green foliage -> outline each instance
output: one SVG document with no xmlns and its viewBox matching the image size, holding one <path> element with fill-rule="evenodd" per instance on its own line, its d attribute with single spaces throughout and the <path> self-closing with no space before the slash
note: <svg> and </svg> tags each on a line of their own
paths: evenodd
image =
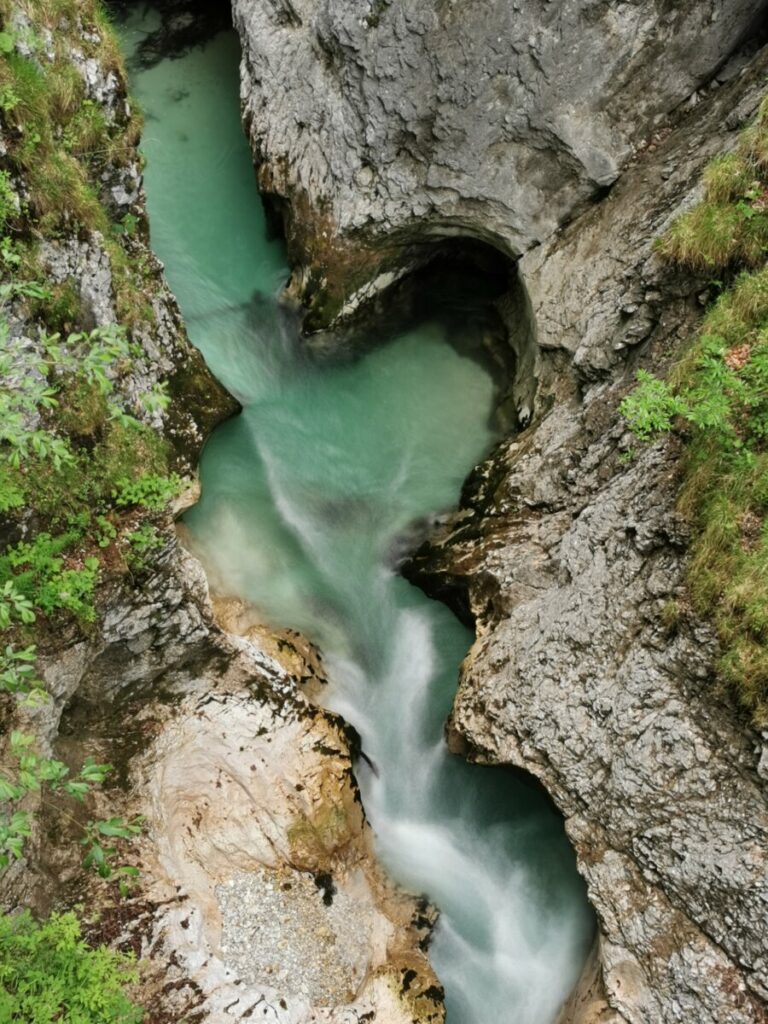
<svg viewBox="0 0 768 1024">
<path fill-rule="evenodd" d="M 36 657 L 36 648 L 32 645 L 18 649 L 8 643 L 0 652 L 0 693 L 7 693 L 23 699 L 24 703 L 34 706 L 48 699 L 43 683 L 38 679 L 35 665 Z"/>
<path fill-rule="evenodd" d="M 643 369 L 637 372 L 638 387 L 622 401 L 621 411 L 634 434 L 642 440 L 649 440 L 660 433 L 668 431 L 671 427 L 674 417 L 681 413 L 681 404 L 668 383 L 655 377 Z"/>
<path fill-rule="evenodd" d="M 758 268 L 740 272 L 706 314 L 700 335 L 666 382 L 641 371 L 636 389 L 623 401 L 621 409 L 632 431 L 644 442 L 676 428 L 686 441 L 685 478 L 679 508 L 695 528 L 687 579 L 694 608 L 713 619 L 721 642 L 720 672 L 735 698 L 759 727 L 768 727 L 768 268 L 764 265 L 768 242 L 768 99 L 754 124 L 747 130 L 737 151 L 712 162 L 705 175 L 705 201 L 676 222 L 659 246 L 667 257 L 692 266 L 710 266 L 725 272 L 741 264 Z"/>
<path fill-rule="evenodd" d="M 125 507 L 136 506 L 152 510 L 158 510 L 164 508 L 170 500 L 180 493 L 182 482 L 176 474 L 169 476 L 158 476 L 150 474 L 145 474 L 134 480 L 123 478 L 117 481 L 113 496 L 118 507 Z"/>
<path fill-rule="evenodd" d="M 131 1003 L 126 993 L 126 987 L 137 980 L 137 972 L 130 957 L 102 947 L 93 950 L 81 937 L 80 925 L 74 913 L 53 914 L 44 922 L 36 922 L 28 912 L 0 916 L 0 1020 L 13 1024 L 141 1024 L 143 1012 Z"/>
<path fill-rule="evenodd" d="M 23 856 L 25 842 L 32 832 L 29 812 L 21 804 L 30 793 L 39 794 L 45 803 L 45 794 L 61 794 L 82 802 L 94 786 L 101 786 L 111 769 L 109 765 L 97 763 L 88 757 L 73 777 L 64 762 L 38 755 L 33 736 L 14 729 L 11 733 L 8 754 L 10 763 L 0 766 L 0 869 Z M 113 841 L 130 839 L 140 832 L 142 819 L 127 821 L 115 816 L 101 821 L 90 821 L 83 825 L 59 808 L 54 808 L 67 817 L 82 832 L 81 845 L 87 848 L 83 866 L 95 869 L 102 878 L 117 880 L 122 894 L 126 894 L 140 872 L 132 866 L 117 863 L 118 849 Z M 12 695 L 27 705 L 39 706 L 50 698 L 36 671 L 36 651 L 33 645 L 19 648 L 8 643 L 0 653 L 0 693 Z"/>
<path fill-rule="evenodd" d="M 150 524 L 144 524 L 128 535 L 127 539 L 130 547 L 127 557 L 129 566 L 134 570 L 140 570 L 145 567 L 148 554 L 162 546 L 163 540 L 156 527 Z"/>
<path fill-rule="evenodd" d="M 177 477 L 164 475 L 167 459 L 165 443 L 122 407 L 117 382 L 131 367 L 136 354 L 124 331 L 113 324 L 86 332 L 42 334 L 38 348 L 14 343 L 5 320 L 0 319 L 0 511 L 9 512 L 30 502 L 39 516 L 54 528 L 0 556 L 0 630 L 16 622 L 31 622 L 35 611 L 50 615 L 66 611 L 84 622 L 93 621 L 99 550 L 123 541 L 125 564 L 136 564 L 136 546 L 127 539 L 135 523 L 122 534 L 120 521 L 108 518 L 109 509 L 137 507 L 158 514 L 181 487 Z M 27 283 L 11 282 L 6 285 L 7 293 L 46 300 L 48 293 Z M 168 403 L 163 387 L 158 386 L 144 395 L 143 405 L 155 411 Z"/>
<path fill-rule="evenodd" d="M 7 171 L 0 171 L 0 233 L 4 232 L 6 224 L 16 212 L 16 195 L 12 187 L 10 176 Z"/>
<path fill-rule="evenodd" d="M 141 833 L 143 820 L 140 816 L 128 822 L 118 816 L 100 821 L 88 821 L 80 844 L 88 849 L 83 866 L 94 869 L 104 880 L 117 879 L 121 895 L 126 896 L 140 874 L 136 867 L 129 865 L 116 865 L 115 860 L 118 855 L 118 847 L 112 843 L 119 840 L 129 840 Z"/>
<path fill-rule="evenodd" d="M 118 229 L 119 233 L 131 236 L 135 235 L 138 224 L 138 219 L 134 214 L 128 213 L 123 216 Z"/>
<path fill-rule="evenodd" d="M 695 268 L 759 267 L 764 261 L 768 245 L 768 97 L 762 104 L 756 121 L 743 135 L 736 152 L 719 157 L 712 161 L 704 175 L 704 201 L 676 220 L 658 244 L 658 250 L 665 258 Z"/>
<path fill-rule="evenodd" d="M 154 383 L 149 391 L 143 393 L 140 399 L 142 406 L 144 410 L 151 413 L 158 412 L 164 412 L 170 407 L 170 398 L 167 392 L 167 381 L 162 381 Z"/>
<path fill-rule="evenodd" d="M 128 540 L 132 548 L 134 556 L 141 556 L 148 552 L 161 546 L 163 542 L 162 538 L 155 526 L 148 524 L 144 524 L 128 535 Z"/>
<path fill-rule="evenodd" d="M 12 623 L 20 623 L 29 624 L 35 621 L 35 616 L 32 603 L 26 595 L 21 592 L 13 579 L 6 579 L 0 587 L 0 629 L 8 628 Z"/>
<path fill-rule="evenodd" d="M 79 292 L 71 278 L 60 282 L 47 284 L 44 295 L 29 305 L 32 316 L 45 323 L 50 332 L 68 334 L 74 332 L 82 316 L 82 304 Z"/>
<path fill-rule="evenodd" d="M 25 841 L 31 833 L 30 813 L 22 808 L 22 802 L 29 793 L 63 793 L 81 802 L 93 785 L 101 785 L 110 769 L 109 765 L 98 765 L 91 759 L 87 759 L 76 776 L 70 777 L 69 769 L 62 761 L 39 756 L 34 748 L 34 737 L 19 731 L 13 731 L 10 738 L 9 753 L 10 762 L 0 774 L 0 799 L 3 809 L 0 813 L 0 868 L 7 867 L 10 862 L 23 856 Z"/>
<path fill-rule="evenodd" d="M 111 765 L 97 764 L 91 757 L 85 760 L 76 775 L 71 775 L 69 768 L 59 760 L 40 756 L 35 749 L 34 736 L 18 731 L 12 731 L 9 746 L 9 762 L 0 773 L 0 869 L 23 857 L 25 843 L 31 832 L 30 812 L 21 806 L 29 794 L 38 794 L 44 803 L 48 803 L 47 794 L 57 794 L 82 802 L 94 787 L 102 785 L 111 769 Z M 142 818 L 127 821 L 115 816 L 99 821 L 89 820 L 85 826 L 58 806 L 49 804 L 54 811 L 68 819 L 82 834 L 80 844 L 85 847 L 84 867 L 94 869 L 102 878 L 117 880 L 121 894 L 126 895 L 140 873 L 134 866 L 118 863 L 119 851 L 115 841 L 130 839 L 141 832 Z M 40 682 L 31 678 L 11 679 L 10 685 L 21 685 L 28 698 L 36 691 L 43 693 Z"/>
<path fill-rule="evenodd" d="M 106 548 L 118 537 L 118 530 L 112 521 L 103 515 L 98 515 L 95 520 L 96 534 L 97 543 L 100 548 Z"/>
<path fill-rule="evenodd" d="M 73 377 L 93 387 L 107 399 L 107 408 L 111 415 L 131 420 L 114 400 L 115 376 L 121 367 L 130 365 L 131 349 L 124 332 L 114 325 L 70 334 L 64 343 L 57 334 L 42 337 L 43 357 L 33 350 L 13 345 L 7 322 L 0 319 L 0 460 L 18 468 L 22 460 L 34 456 L 39 460 L 51 462 L 56 471 L 75 459 L 68 442 L 54 428 L 37 426 L 40 416 L 57 408 L 59 385 L 52 377 Z M 16 290 L 29 295 L 30 285 L 16 284 Z M 0 491 L 0 504 L 9 507 L 7 498 Z M 38 299 L 42 291 L 34 290 L 32 294 Z"/>
<path fill-rule="evenodd" d="M 28 606 L 50 616 L 60 611 L 66 611 L 85 622 L 91 622 L 95 619 L 94 595 L 99 569 L 99 560 L 94 557 L 84 558 L 81 565 L 67 564 L 67 558 L 72 559 L 73 548 L 80 539 L 75 530 L 54 537 L 47 533 L 39 533 L 32 542 L 21 542 L 0 556 L 0 582 L 4 587 L 10 585 L 11 591 L 26 600 Z"/>
</svg>

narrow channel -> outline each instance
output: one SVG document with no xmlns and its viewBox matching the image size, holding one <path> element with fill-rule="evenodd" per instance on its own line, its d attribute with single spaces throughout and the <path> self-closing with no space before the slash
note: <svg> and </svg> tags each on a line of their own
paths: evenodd
<svg viewBox="0 0 768 1024">
<path fill-rule="evenodd" d="M 308 357 L 295 317 L 276 300 L 289 273 L 280 241 L 270 239 L 239 117 L 238 40 L 230 30 L 179 56 L 146 66 L 132 60 L 132 89 L 145 114 L 146 185 L 153 243 L 183 311 L 191 337 L 217 375 L 243 405 L 243 413 L 219 428 L 206 446 L 201 463 L 202 499 L 185 520 L 215 590 L 252 601 L 270 625 L 300 629 L 321 648 L 331 681 L 326 703 L 354 725 L 376 770 L 357 765 L 364 804 L 376 835 L 378 854 L 395 880 L 434 901 L 441 913 L 430 955 L 446 990 L 449 1024 L 550 1024 L 579 975 L 593 937 L 593 919 L 560 818 L 545 795 L 510 771 L 471 766 L 446 751 L 442 732 L 471 635 L 448 610 L 409 584 L 395 571 L 404 533 L 414 521 L 454 507 L 465 475 L 493 444 L 492 415 L 496 387 L 488 369 L 460 344 L 478 327 L 470 306 L 436 304 L 432 312 L 356 359 L 321 365 Z M 121 29 L 128 57 L 157 22 L 155 12 L 132 13 Z"/>
</svg>

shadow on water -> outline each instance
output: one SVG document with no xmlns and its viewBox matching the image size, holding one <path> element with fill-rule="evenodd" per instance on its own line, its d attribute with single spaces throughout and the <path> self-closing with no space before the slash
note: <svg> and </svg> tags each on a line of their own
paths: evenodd
<svg viewBox="0 0 768 1024">
<path fill-rule="evenodd" d="M 359 781 L 381 858 L 393 876 L 416 892 L 426 892 L 442 911 L 430 954 L 446 990 L 450 1024 L 550 1024 L 577 978 L 592 939 L 593 921 L 561 819 L 544 793 L 509 770 L 476 767 L 448 753 L 442 736 L 460 664 L 474 638 L 441 603 L 431 601 L 394 571 L 409 530 L 455 504 L 465 476 L 496 440 L 490 417 L 507 371 L 493 355 L 499 328 L 492 301 L 504 275 L 476 274 L 459 246 L 444 246 L 431 273 L 406 284 L 373 330 L 369 324 L 343 357 L 319 358 L 299 337 L 298 316 L 276 300 L 288 273 L 282 244 L 270 238 L 239 121 L 236 38 L 221 31 L 206 43 L 173 53 L 176 59 L 134 62 L 133 89 L 148 117 L 144 143 L 147 191 L 153 242 L 187 321 L 191 338 L 244 409 L 212 435 L 201 458 L 202 501 L 184 518 L 215 590 L 241 596 L 260 609 L 266 622 L 299 629 L 321 646 L 331 681 L 328 704 L 356 727 L 367 757 L 358 763 Z M 129 55 L 158 27 L 158 14 L 138 8 L 122 22 L 121 33 Z"/>
</svg>

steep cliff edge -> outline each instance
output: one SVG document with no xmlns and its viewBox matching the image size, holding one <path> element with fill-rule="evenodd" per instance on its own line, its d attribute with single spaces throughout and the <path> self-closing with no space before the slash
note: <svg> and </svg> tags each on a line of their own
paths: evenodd
<svg viewBox="0 0 768 1024">
<path fill-rule="evenodd" d="M 322 326 L 427 258 L 442 238 L 463 234 L 518 256 L 527 305 L 518 287 L 503 307 L 524 372 L 517 391 L 525 432 L 502 443 L 467 483 L 461 509 L 414 558 L 409 574 L 476 622 L 478 638 L 465 664 L 448 734 L 456 750 L 483 761 L 520 765 L 541 779 L 563 811 L 600 923 L 601 994 L 576 993 L 567 1017 L 645 1022 L 753 1022 L 765 1020 L 766 806 L 760 742 L 715 695 L 714 633 L 686 609 L 684 582 L 687 535 L 675 508 L 680 470 L 674 441 L 639 450 L 617 411 L 638 366 L 665 367 L 689 341 L 706 299 L 707 280 L 669 271 L 653 255 L 652 243 L 676 214 L 695 200 L 702 167 L 709 157 L 735 144 L 736 131 L 756 109 L 767 69 L 765 54 L 739 48 L 754 27 L 755 5 L 569 4 L 557 6 L 486 4 L 483 15 L 453 5 L 373 4 L 368 11 L 314 0 L 277 5 L 239 0 L 234 15 L 243 39 L 243 105 L 263 186 L 282 200 L 295 262 L 295 292 L 310 302 L 310 327 Z"/>
</svg>

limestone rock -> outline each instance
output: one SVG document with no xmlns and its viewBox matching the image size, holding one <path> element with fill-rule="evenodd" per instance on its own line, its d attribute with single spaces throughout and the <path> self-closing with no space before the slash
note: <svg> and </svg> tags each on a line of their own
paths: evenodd
<svg viewBox="0 0 768 1024">
<path fill-rule="evenodd" d="M 466 484 L 463 508 L 416 556 L 408 572 L 476 621 L 478 638 L 464 665 L 449 731 L 453 747 L 481 760 L 518 765 L 539 777 L 562 810 L 600 925 L 599 955 L 608 1003 L 628 1022 L 757 1022 L 765 1020 L 768 827 L 765 780 L 758 772 L 761 743 L 717 696 L 715 636 L 688 610 L 684 593 L 687 530 L 674 511 L 680 473 L 674 441 L 642 446 L 628 434 L 616 408 L 632 381 L 632 366 L 664 367 L 695 330 L 701 282 L 660 266 L 650 245 L 674 212 L 689 202 L 704 159 L 730 143 L 720 127 L 737 96 L 747 112 L 756 106 L 765 57 L 732 90 L 699 109 L 697 119 L 627 170 L 609 198 L 520 262 L 537 328 L 537 413 L 529 430 L 504 442 Z"/>
<path fill-rule="evenodd" d="M 756 5 L 750 0 L 662 2 L 483 0 L 470 4 L 438 0 L 234 0 L 234 18 L 243 43 L 242 100 L 263 190 L 283 200 L 295 273 L 293 289 L 311 308 L 311 326 L 326 325 L 343 307 L 354 308 L 356 292 L 385 284 L 422 257 L 428 240 L 462 234 L 491 242 L 506 253 L 519 255 L 546 239 L 558 226 L 573 218 L 593 196 L 612 186 L 634 152 L 645 144 L 671 113 L 719 76 L 725 79 L 740 67 L 728 61 L 757 26 Z"/>
</svg>

